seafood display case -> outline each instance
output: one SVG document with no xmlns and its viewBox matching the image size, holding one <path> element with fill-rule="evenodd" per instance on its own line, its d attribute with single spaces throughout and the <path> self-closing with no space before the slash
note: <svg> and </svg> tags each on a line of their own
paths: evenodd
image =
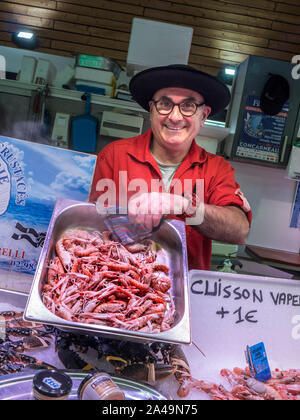
<svg viewBox="0 0 300 420">
<path fill-rule="evenodd" d="M 185 232 L 185 227 L 184 223 L 176 220 L 164 221 L 159 230 L 153 234 L 151 238 L 163 252 L 163 260 L 160 261 L 158 255 L 158 263 L 164 264 L 170 268 L 169 277 L 171 281 L 170 293 L 172 296 L 175 308 L 175 317 L 170 329 L 159 332 L 144 332 L 102 325 L 91 324 L 64 319 L 50 311 L 43 302 L 42 293 L 47 280 L 48 271 L 50 262 L 56 255 L 56 244 L 66 231 L 73 229 L 82 229 L 102 232 L 107 230 L 104 221 L 105 216 L 98 213 L 95 204 L 79 202 L 62 199 L 58 199 L 54 209 L 33 281 L 29 297 L 24 314 L 24 318 L 29 321 L 34 321 L 55 326 L 64 331 L 80 334 L 85 334 L 110 338 L 140 342 L 149 342 L 158 341 L 177 344 L 191 344 L 191 339 L 188 268 Z"/>
</svg>

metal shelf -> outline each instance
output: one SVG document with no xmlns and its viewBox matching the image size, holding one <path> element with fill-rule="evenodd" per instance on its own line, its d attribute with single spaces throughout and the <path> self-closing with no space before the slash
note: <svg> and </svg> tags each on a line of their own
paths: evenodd
<svg viewBox="0 0 300 420">
<path fill-rule="evenodd" d="M 91 103 L 102 106 L 104 109 L 125 111 L 128 113 L 141 114 L 146 120 L 150 114 L 137 104 L 137 103 L 129 101 L 112 98 L 103 95 L 91 94 Z M 0 92 L 24 96 L 31 97 L 33 93 L 43 89 L 43 85 L 30 83 L 26 83 L 19 81 L 4 79 L 0 79 Z M 204 125 L 200 133 L 200 137 L 208 137 L 217 139 L 219 141 L 223 140 L 230 130 L 225 127 L 225 123 L 211 120 L 207 120 Z M 78 102 L 82 101 L 82 96 L 84 92 L 49 86 L 49 90 L 48 97 L 56 98 Z"/>
<path fill-rule="evenodd" d="M 138 113 L 148 114 L 149 113 L 139 106 L 134 102 L 111 98 L 103 95 L 91 94 L 91 103 L 108 107 L 112 108 L 125 109 L 128 111 Z M 6 93 L 15 94 L 23 96 L 31 96 L 32 92 L 42 90 L 44 86 L 43 85 L 26 83 L 14 80 L 0 79 L 0 91 Z M 82 101 L 81 97 L 85 93 L 77 90 L 72 90 L 49 86 L 49 94 L 48 96 L 67 100 L 78 101 Z"/>
</svg>

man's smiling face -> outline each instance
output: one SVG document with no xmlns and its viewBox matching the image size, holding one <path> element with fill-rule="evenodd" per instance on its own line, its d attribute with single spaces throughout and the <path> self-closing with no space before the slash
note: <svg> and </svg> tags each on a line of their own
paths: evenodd
<svg viewBox="0 0 300 420">
<path fill-rule="evenodd" d="M 195 114 L 189 117 L 183 116 L 180 111 L 178 106 L 174 106 L 172 112 L 167 115 L 160 115 L 156 109 L 154 102 L 150 101 L 150 118 L 154 141 L 166 150 L 175 150 L 188 151 L 192 142 L 192 141 L 199 132 L 210 112 L 210 107 L 206 106 L 205 104 L 197 108 Z M 187 102 L 193 102 L 197 104 L 202 104 L 204 100 L 203 96 L 196 92 L 188 89 L 172 87 L 170 88 L 164 88 L 156 92 L 153 99 L 156 101 L 161 99 L 171 101 L 177 104 Z"/>
</svg>

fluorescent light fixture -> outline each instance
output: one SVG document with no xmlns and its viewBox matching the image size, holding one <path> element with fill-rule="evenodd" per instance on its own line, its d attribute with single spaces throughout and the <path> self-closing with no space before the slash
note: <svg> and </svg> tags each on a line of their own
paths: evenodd
<svg viewBox="0 0 300 420">
<path fill-rule="evenodd" d="M 234 76 L 235 74 L 235 69 L 233 68 L 228 68 L 230 67 L 226 68 L 225 69 L 225 74 L 228 75 Z"/>
<path fill-rule="evenodd" d="M 30 49 L 32 50 L 38 47 L 38 41 L 36 36 L 34 32 L 26 30 L 20 30 L 12 34 L 12 42 L 17 45 L 17 47 L 26 49 Z"/>
<path fill-rule="evenodd" d="M 20 38 L 28 39 L 32 39 L 34 35 L 32 32 L 27 32 L 21 31 L 17 33 L 17 37 Z"/>
</svg>

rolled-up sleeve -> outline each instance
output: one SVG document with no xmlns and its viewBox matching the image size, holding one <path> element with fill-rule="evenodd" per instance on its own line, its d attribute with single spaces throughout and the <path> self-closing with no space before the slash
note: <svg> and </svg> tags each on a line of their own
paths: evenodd
<svg viewBox="0 0 300 420">
<path fill-rule="evenodd" d="M 217 165 L 215 169 L 214 174 L 210 179 L 207 192 L 207 203 L 219 206 L 228 206 L 232 205 L 240 207 L 244 211 L 248 218 L 249 224 L 251 224 L 252 218 L 252 213 L 251 208 L 246 198 L 241 190 L 239 185 L 235 179 L 234 170 L 230 164 L 223 159 L 219 159 Z"/>
</svg>

